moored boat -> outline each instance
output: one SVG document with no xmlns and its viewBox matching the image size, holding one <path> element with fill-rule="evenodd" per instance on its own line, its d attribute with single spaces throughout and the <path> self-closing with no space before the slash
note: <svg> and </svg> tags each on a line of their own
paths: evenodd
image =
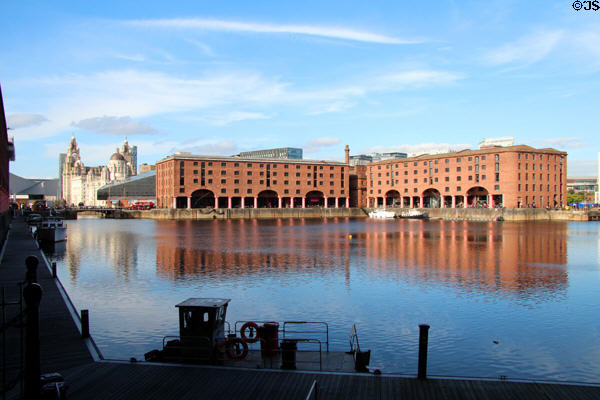
<svg viewBox="0 0 600 400">
<path fill-rule="evenodd" d="M 383 209 L 378 209 L 368 213 L 368 214 L 370 218 L 379 219 L 389 219 L 394 218 L 396 217 L 396 213 L 392 211 L 388 211 Z"/>
<path fill-rule="evenodd" d="M 66 227 L 63 222 L 62 218 L 53 216 L 42 218 L 42 221 L 37 224 L 37 227 L 34 233 L 38 241 L 44 243 L 53 243 L 60 242 L 66 240 L 67 236 Z"/>
<path fill-rule="evenodd" d="M 422 219 L 427 219 L 428 215 L 424 212 L 420 210 L 416 209 L 409 209 L 405 210 L 399 211 L 398 218 L 403 218 Z"/>
<path fill-rule="evenodd" d="M 350 352 L 329 351 L 329 329 L 327 323 L 319 321 L 286 321 L 282 323 L 271 321 L 237 321 L 232 324 L 226 322 L 226 311 L 230 299 L 214 298 L 190 298 L 176 305 L 179 310 L 179 336 L 165 336 L 162 341 L 162 349 L 152 350 L 144 355 L 146 361 L 222 365 L 246 368 L 274 368 L 350 372 L 354 371 L 367 372 L 370 359 L 370 351 L 360 351 L 356 326 L 352 327 L 350 338 Z"/>
</svg>

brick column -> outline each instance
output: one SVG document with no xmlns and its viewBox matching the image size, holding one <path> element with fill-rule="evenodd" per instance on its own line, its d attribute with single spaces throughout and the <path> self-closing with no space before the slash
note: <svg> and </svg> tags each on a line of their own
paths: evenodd
<svg viewBox="0 0 600 400">
<path fill-rule="evenodd" d="M 411 196 L 409 197 L 410 201 L 409 207 L 412 208 L 414 208 L 414 203 L 413 196 Z"/>
<path fill-rule="evenodd" d="M 188 196 L 187 199 L 187 209 L 191 209 L 191 196 Z"/>
<path fill-rule="evenodd" d="M 257 208 L 258 207 L 257 200 L 258 200 L 257 197 L 254 197 L 254 208 Z"/>
<path fill-rule="evenodd" d="M 245 197 L 242 196 L 241 199 L 241 208 L 244 209 L 245 207 Z"/>
<path fill-rule="evenodd" d="M 291 197 L 290 208 L 294 208 L 294 201 L 295 197 Z"/>
<path fill-rule="evenodd" d="M 282 208 L 282 197 L 280 196 L 278 196 L 278 208 Z"/>
<path fill-rule="evenodd" d="M 420 202 L 419 204 L 420 208 L 424 208 L 424 196 L 420 196 Z"/>
<path fill-rule="evenodd" d="M 339 197 L 335 197 L 335 208 L 339 208 Z"/>
<path fill-rule="evenodd" d="M 452 198 L 452 208 L 456 208 L 456 196 L 453 195 Z"/>
<path fill-rule="evenodd" d="M 445 196 L 440 196 L 441 200 L 441 205 L 440 203 L 441 208 L 446 208 L 445 205 Z"/>
<path fill-rule="evenodd" d="M 346 199 L 346 208 L 350 208 L 349 201 L 349 197 L 344 198 Z"/>
<path fill-rule="evenodd" d="M 328 208 L 328 198 L 326 197 L 324 197 L 324 208 Z"/>
<path fill-rule="evenodd" d="M 306 203 L 305 205 L 306 201 L 306 198 L 304 197 L 302 197 L 302 208 L 306 208 Z"/>
<path fill-rule="evenodd" d="M 172 208 L 177 208 L 177 198 L 175 197 L 173 197 Z"/>
<path fill-rule="evenodd" d="M 232 197 L 228 196 L 228 208 L 231 209 L 232 207 Z"/>
</svg>

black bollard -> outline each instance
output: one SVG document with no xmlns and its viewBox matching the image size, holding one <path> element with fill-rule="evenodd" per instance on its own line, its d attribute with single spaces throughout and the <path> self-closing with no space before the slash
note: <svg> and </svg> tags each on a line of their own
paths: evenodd
<svg viewBox="0 0 600 400">
<path fill-rule="evenodd" d="M 39 263 L 38 257 L 34 256 L 28 256 L 25 260 L 26 267 L 27 271 L 26 272 L 25 283 L 37 283 L 37 267 Z"/>
<path fill-rule="evenodd" d="M 89 333 L 89 314 L 87 309 L 85 310 L 81 310 L 81 334 L 82 338 L 89 338 L 90 334 Z"/>
<path fill-rule="evenodd" d="M 26 305 L 25 353 L 25 365 L 24 384 L 25 388 L 24 399 L 39 399 L 40 395 L 40 350 L 39 327 L 39 306 L 42 294 L 42 288 L 36 283 L 29 283 L 23 290 L 23 295 Z"/>
<path fill-rule="evenodd" d="M 427 371 L 427 362 L 428 340 L 428 331 L 430 326 L 426 324 L 422 324 L 418 326 L 420 330 L 419 339 L 419 344 L 418 367 L 418 379 L 426 379 Z"/>
<path fill-rule="evenodd" d="M 52 277 L 55 278 L 57 277 L 57 269 L 56 262 L 53 262 L 52 265 Z"/>
</svg>

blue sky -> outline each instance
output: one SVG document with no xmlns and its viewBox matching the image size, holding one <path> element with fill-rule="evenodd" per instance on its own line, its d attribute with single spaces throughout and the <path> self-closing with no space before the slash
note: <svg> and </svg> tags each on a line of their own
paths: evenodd
<svg viewBox="0 0 600 400">
<path fill-rule="evenodd" d="M 77 138 L 85 166 L 104 165 L 125 138 L 138 148 L 138 163 L 152 163 L 176 151 L 226 155 L 254 149 L 291 146 L 304 148 L 306 159 L 342 160 L 346 143 L 354 154 L 376 151 L 414 152 L 477 147 L 480 139 L 514 135 L 516 143 L 568 151 L 568 175 L 597 175 L 600 91 L 600 11 L 573 10 L 571 1 L 406 2 L 354 1 L 154 2 L 3 2 L 0 14 L 0 76 L 10 134 L 15 137 L 16 161 L 11 163 L 11 172 L 26 177 L 57 177 L 59 152 L 65 152 L 71 135 Z"/>
</svg>

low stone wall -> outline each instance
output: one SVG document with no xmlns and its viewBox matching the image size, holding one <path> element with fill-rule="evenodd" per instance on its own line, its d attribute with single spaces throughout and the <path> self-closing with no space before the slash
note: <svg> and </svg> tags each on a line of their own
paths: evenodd
<svg viewBox="0 0 600 400">
<path fill-rule="evenodd" d="M 286 208 L 282 209 L 272 208 L 246 208 L 244 209 L 239 208 L 235 209 L 156 209 L 145 211 L 123 211 L 132 218 L 194 220 L 197 219 L 265 219 L 288 218 L 307 218 L 366 217 L 366 213 L 361 208 Z"/>
<path fill-rule="evenodd" d="M 116 210 L 112 213 L 107 214 L 105 218 L 126 219 L 158 219 L 181 220 L 230 219 L 251 219 L 302 218 L 333 218 L 338 217 L 361 218 L 368 217 L 367 213 L 373 209 L 353 208 L 291 208 L 279 209 L 275 208 L 241 209 L 156 209 L 144 211 L 134 210 Z M 572 221 L 588 221 L 588 213 L 584 211 L 535 209 L 531 208 L 523 209 L 450 208 L 419 209 L 433 219 L 456 220 L 491 221 L 503 220 L 508 221 L 536 221 L 549 220 Z M 391 211 L 400 211 L 401 209 L 390 208 Z"/>
<path fill-rule="evenodd" d="M 431 218 L 438 218 L 452 220 L 471 220 L 494 221 L 500 219 L 507 221 L 525 221 L 548 220 L 575 221 L 588 221 L 588 214 L 584 211 L 551 210 L 530 208 L 524 209 L 498 209 L 476 208 L 437 208 L 433 209 L 421 209 Z"/>
</svg>

